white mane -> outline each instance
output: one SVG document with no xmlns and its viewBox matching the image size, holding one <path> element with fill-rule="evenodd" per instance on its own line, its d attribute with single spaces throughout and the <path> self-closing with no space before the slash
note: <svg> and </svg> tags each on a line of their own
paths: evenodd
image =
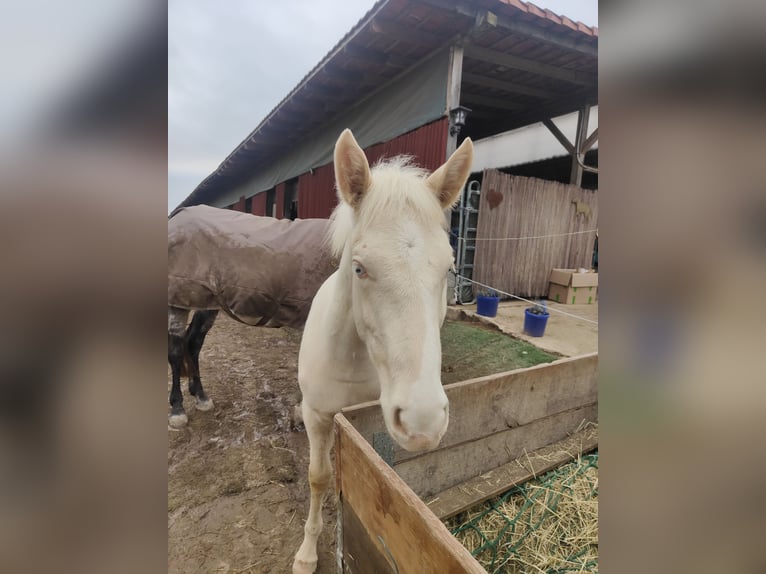
<svg viewBox="0 0 766 574">
<path fill-rule="evenodd" d="M 371 168 L 371 185 L 361 204 L 361 211 L 357 216 L 351 206 L 346 203 L 338 192 L 339 203 L 330 217 L 329 245 L 335 258 L 341 256 L 350 234 L 356 223 L 364 224 L 376 218 L 379 213 L 385 213 L 388 218 L 392 212 L 405 212 L 426 221 L 438 221 L 446 230 L 446 220 L 443 215 L 443 211 L 435 195 L 425 187 L 425 178 L 429 175 L 429 171 L 413 165 L 411 156 L 398 156 L 378 163 Z"/>
</svg>

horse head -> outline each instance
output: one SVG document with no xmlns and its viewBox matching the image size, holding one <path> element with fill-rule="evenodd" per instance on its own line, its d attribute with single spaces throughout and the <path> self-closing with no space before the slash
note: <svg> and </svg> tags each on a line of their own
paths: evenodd
<svg viewBox="0 0 766 574">
<path fill-rule="evenodd" d="M 336 181 L 341 202 L 334 215 L 334 248 L 342 255 L 339 272 L 346 275 L 350 283 L 353 320 L 378 376 L 381 390 L 380 399 L 387 429 L 393 438 L 406 450 L 415 451 L 435 448 L 446 431 L 449 417 L 447 397 L 442 387 L 440 328 L 446 313 L 447 274 L 453 263 L 453 254 L 448 238 L 445 211 L 456 202 L 469 174 L 473 156 L 472 142 L 468 138 L 440 168 L 431 174 L 411 165 L 406 158 L 396 158 L 370 168 L 366 157 L 349 130 L 345 130 L 336 143 L 334 155 Z"/>
</svg>

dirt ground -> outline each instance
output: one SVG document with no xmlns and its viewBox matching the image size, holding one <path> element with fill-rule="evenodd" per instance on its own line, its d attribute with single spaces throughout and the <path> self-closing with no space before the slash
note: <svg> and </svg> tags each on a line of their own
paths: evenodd
<svg viewBox="0 0 766 574">
<path fill-rule="evenodd" d="M 294 430 L 292 423 L 293 407 L 301 401 L 297 378 L 297 357 L 301 332 L 284 329 L 248 328 L 220 314 L 201 353 L 200 363 L 203 385 L 216 406 L 209 412 L 195 411 L 184 382 L 184 398 L 190 424 L 180 431 L 169 430 L 168 469 L 168 572 L 172 574 L 211 573 L 290 573 L 293 557 L 302 539 L 304 521 L 308 510 L 308 441 L 304 429 Z M 325 528 L 320 539 L 318 572 L 334 572 L 335 499 L 331 495 L 324 511 Z"/>
</svg>

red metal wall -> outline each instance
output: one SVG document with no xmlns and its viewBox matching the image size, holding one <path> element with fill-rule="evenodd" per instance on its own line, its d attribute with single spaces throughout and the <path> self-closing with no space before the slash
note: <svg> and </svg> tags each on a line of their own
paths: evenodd
<svg viewBox="0 0 766 574">
<path fill-rule="evenodd" d="M 448 120 L 446 117 L 393 139 L 367 148 L 365 152 L 371 164 L 383 157 L 390 157 L 402 154 L 413 155 L 415 164 L 432 171 L 442 165 L 446 158 L 446 150 L 448 131 Z"/>
<path fill-rule="evenodd" d="M 448 136 L 448 119 L 444 117 L 401 136 L 365 149 L 365 153 L 371 164 L 383 157 L 391 157 L 402 154 L 412 155 L 416 164 L 429 170 L 434 170 L 444 163 L 446 156 L 446 148 Z M 298 188 L 298 218 L 328 218 L 337 202 L 334 186 L 334 165 L 329 163 L 314 170 L 314 174 L 306 173 L 299 177 Z M 280 196 L 278 187 L 277 197 L 278 211 L 282 209 L 279 205 Z"/>
<path fill-rule="evenodd" d="M 298 217 L 303 219 L 308 218 L 325 218 L 329 217 L 337 202 L 334 186 L 334 167 L 332 162 L 314 170 L 313 174 L 305 173 L 300 176 L 298 182 Z"/>
<path fill-rule="evenodd" d="M 264 216 L 266 209 L 266 193 L 264 192 L 253 196 L 252 207 L 252 213 L 255 215 Z"/>
<path fill-rule="evenodd" d="M 277 184 L 276 189 L 275 199 L 276 213 L 276 218 L 280 219 L 284 218 L 284 211 L 285 187 L 285 182 Z"/>
<path fill-rule="evenodd" d="M 233 205 L 233 209 L 239 211 L 244 212 L 245 210 L 245 203 L 246 199 L 245 196 L 241 196 L 239 200 L 234 204 Z"/>
</svg>

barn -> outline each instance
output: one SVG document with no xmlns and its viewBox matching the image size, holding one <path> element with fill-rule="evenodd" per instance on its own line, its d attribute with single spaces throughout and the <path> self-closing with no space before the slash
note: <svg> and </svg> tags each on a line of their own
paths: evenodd
<svg viewBox="0 0 766 574">
<path fill-rule="evenodd" d="M 205 204 L 279 218 L 328 218 L 336 202 L 332 160 L 333 144 L 343 128 L 350 127 L 371 162 L 388 155 L 409 154 L 423 167 L 435 170 L 466 137 L 471 137 L 487 158 L 500 153 L 509 140 L 498 136 L 509 133 L 524 145 L 524 127 L 543 124 L 562 146 L 555 156 L 532 149 L 522 160 L 490 160 L 503 171 L 581 185 L 595 186 L 585 166 L 595 163 L 597 130 L 588 136 L 590 111 L 597 105 L 597 68 L 598 30 L 521 0 L 380 0 L 178 207 Z M 553 119 L 574 114 L 576 126 L 574 137 L 563 134 Z"/>
<path fill-rule="evenodd" d="M 452 279 L 454 299 L 463 304 L 477 296 L 477 281 L 527 298 L 545 295 L 551 268 L 585 266 L 591 257 L 597 227 L 598 103 L 598 30 L 521 0 L 379 0 L 337 44 L 178 207 L 204 204 L 279 219 L 328 218 L 336 204 L 332 148 L 343 129 L 350 128 L 370 162 L 400 154 L 410 155 L 424 169 L 437 169 L 467 136 L 475 142 L 474 167 L 450 223 L 458 272 Z M 320 572 L 335 564 L 342 572 L 500 572 L 477 563 L 442 524 L 509 489 L 509 481 L 519 484 L 597 446 L 597 354 L 556 359 L 519 340 L 518 365 L 479 371 L 480 362 L 461 339 L 450 350 L 442 344 L 442 353 L 466 370 L 441 369 L 457 378 L 448 386 L 450 433 L 439 449 L 420 454 L 404 452 L 389 439 L 378 403 L 350 406 L 337 415 L 335 429 L 337 519 L 334 544 L 327 524 L 318 545 Z M 211 353 L 210 386 L 218 402 L 212 417 L 203 413 L 170 440 L 173 458 L 169 460 L 169 563 L 172 571 L 287 571 L 303 537 L 303 521 L 309 501 L 305 471 L 309 451 L 306 435 L 293 429 L 290 413 L 301 398 L 296 382 L 299 335 L 246 329 L 229 320 L 217 334 L 220 351 Z M 501 333 L 455 320 L 455 326 L 510 340 Z M 458 529 L 474 529 L 474 522 L 460 517 Z M 235 345 L 247 349 L 247 358 L 228 350 Z"/>
</svg>

